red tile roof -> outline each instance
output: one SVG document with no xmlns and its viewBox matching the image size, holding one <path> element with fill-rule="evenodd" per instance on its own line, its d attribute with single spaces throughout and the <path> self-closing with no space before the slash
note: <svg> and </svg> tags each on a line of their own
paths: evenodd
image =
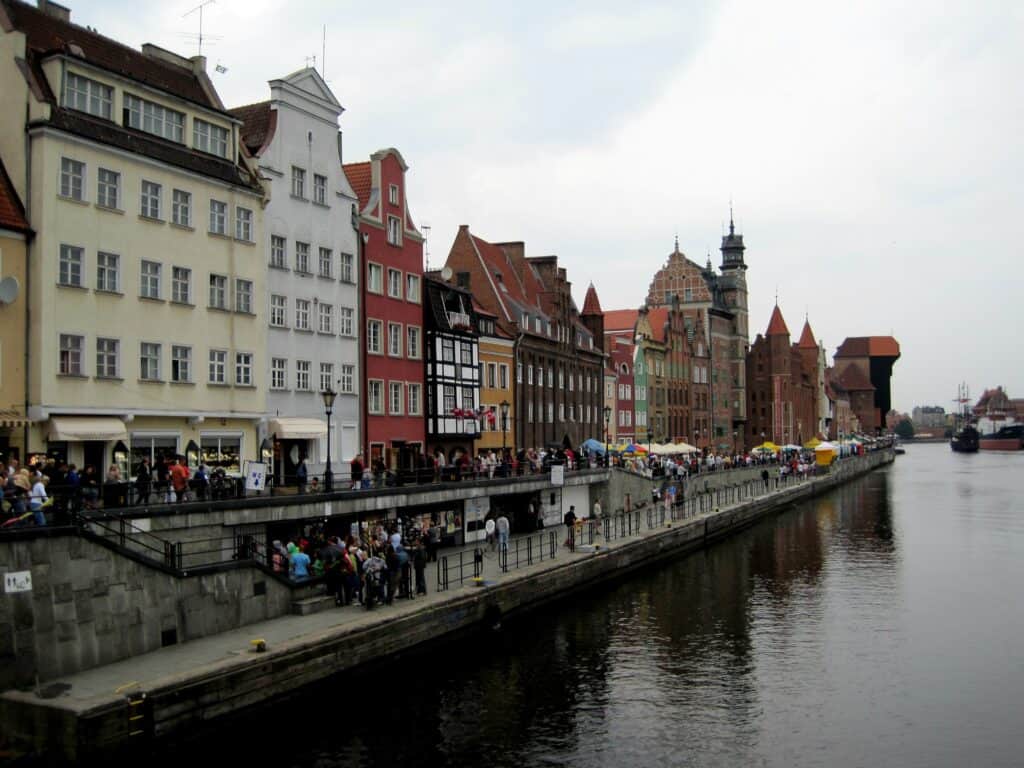
<svg viewBox="0 0 1024 768">
<path fill-rule="evenodd" d="M 270 100 L 262 102 L 238 107 L 231 109 L 230 113 L 242 121 L 241 134 L 241 140 L 245 144 L 251 155 L 257 156 L 273 138 L 276 128 L 276 110 L 272 110 Z"/>
<path fill-rule="evenodd" d="M 849 337 L 841 344 L 836 353 L 835 357 L 900 357 L 899 343 L 891 336 L 874 336 L 870 337 Z"/>
<path fill-rule="evenodd" d="M 190 69 L 157 59 L 76 24 L 63 21 L 27 4 L 13 0 L 2 0 L 4 8 L 15 28 L 26 35 L 27 47 L 39 55 L 60 52 L 86 61 L 91 64 L 212 109 L 223 111 L 222 106 L 213 101 L 204 89 L 199 77 Z M 73 43 L 80 51 L 80 55 L 68 45 Z"/>
<path fill-rule="evenodd" d="M 372 173 L 371 162 L 365 162 L 344 164 L 343 169 L 353 189 L 357 196 L 361 210 L 365 208 L 369 201 L 371 191 L 372 179 Z"/>
<path fill-rule="evenodd" d="M 790 335 L 779 306 L 775 304 L 766 334 L 767 335 Z"/>
<path fill-rule="evenodd" d="M 636 310 L 612 310 L 604 313 L 604 327 L 606 332 L 611 332 L 628 330 L 632 332 L 635 328 L 639 312 Z"/>
<path fill-rule="evenodd" d="M 30 230 L 25 215 L 24 208 L 16 192 L 4 166 L 0 159 L 0 228 L 26 233 Z"/>
<path fill-rule="evenodd" d="M 668 307 L 656 307 L 648 310 L 648 320 L 651 326 L 653 340 L 660 342 L 664 342 L 666 337 L 665 330 L 668 318 Z"/>
<path fill-rule="evenodd" d="M 602 314 L 600 303 L 593 283 L 591 281 L 586 294 L 583 309 L 581 315 Z"/>
<path fill-rule="evenodd" d="M 809 321 L 805 321 L 802 333 L 799 341 L 797 345 L 798 348 L 817 349 L 817 344 L 810 326 Z"/>
</svg>

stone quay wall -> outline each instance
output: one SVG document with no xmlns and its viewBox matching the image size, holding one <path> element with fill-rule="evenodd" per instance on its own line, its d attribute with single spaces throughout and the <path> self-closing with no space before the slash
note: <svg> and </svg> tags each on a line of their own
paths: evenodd
<svg viewBox="0 0 1024 768">
<path fill-rule="evenodd" d="M 338 626 L 316 631 L 269 649 L 266 653 L 235 656 L 163 679 L 145 691 L 145 730 L 150 737 L 166 736 L 187 727 L 273 699 L 330 675 L 396 654 L 456 632 L 472 631 L 493 623 L 497 617 L 513 617 L 656 562 L 697 549 L 893 460 L 891 451 L 881 451 L 845 461 L 828 474 L 731 507 L 684 521 L 635 539 L 619 541 L 590 555 L 550 561 L 541 568 L 506 574 L 501 581 L 483 588 L 456 590 L 446 600 L 356 627 Z M 161 595 L 194 606 L 197 620 L 212 622 L 202 629 L 216 630 L 216 618 L 205 619 L 207 610 L 228 615 L 225 626 L 237 623 L 247 610 L 253 615 L 269 610 L 270 603 L 292 599 L 288 588 L 268 588 L 263 600 L 245 603 L 252 590 L 251 574 L 244 570 L 208 577 L 178 580 L 191 586 L 174 585 L 155 575 L 140 575 L 134 568 L 108 560 L 105 548 L 68 541 L 65 559 L 71 564 L 59 580 L 50 582 L 42 611 L 53 609 L 53 643 L 72 642 L 74 621 L 80 604 L 94 635 L 98 617 L 106 631 L 104 643 L 120 630 L 110 616 L 127 617 L 127 643 L 143 643 L 158 638 L 164 621 L 144 621 L 146 600 Z M 65 757 L 76 759 L 129 742 L 131 699 L 112 693 L 73 707 L 26 692 L 10 691 L 0 696 L 0 727 L 29 740 L 36 749 L 53 750 L 57 744 Z M 124 576 L 119 589 L 103 588 L 95 580 L 111 571 Z M 103 649 L 94 646 L 89 653 L 102 660 Z M 28 605 L 17 609 L 27 617 Z M 24 625 L 20 632 L 36 631 Z"/>
</svg>

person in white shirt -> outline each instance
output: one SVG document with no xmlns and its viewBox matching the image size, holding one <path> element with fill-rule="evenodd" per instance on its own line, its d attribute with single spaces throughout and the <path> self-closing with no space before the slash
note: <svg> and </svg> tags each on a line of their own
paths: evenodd
<svg viewBox="0 0 1024 768">
<path fill-rule="evenodd" d="M 46 518 L 43 510 L 43 506 L 48 497 L 45 487 L 45 478 L 40 474 L 36 474 L 30 494 L 30 510 L 33 514 L 36 525 L 42 526 L 46 526 Z"/>
</svg>

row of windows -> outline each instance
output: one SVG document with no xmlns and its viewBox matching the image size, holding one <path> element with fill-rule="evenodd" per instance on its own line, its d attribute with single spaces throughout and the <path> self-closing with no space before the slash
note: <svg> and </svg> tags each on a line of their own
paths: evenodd
<svg viewBox="0 0 1024 768">
<path fill-rule="evenodd" d="M 543 334 L 553 339 L 556 326 L 550 319 L 543 319 L 537 315 L 533 315 L 533 331 L 538 334 Z M 594 338 L 577 330 L 575 338 L 575 342 L 578 347 L 594 348 Z M 571 336 L 570 329 L 563 325 L 557 325 L 559 343 L 568 344 Z M 521 311 L 520 324 L 524 330 L 529 330 L 531 326 L 531 315 L 525 311 Z"/>
<path fill-rule="evenodd" d="M 62 156 L 59 184 L 59 196 L 79 202 L 87 202 L 87 170 L 85 162 Z M 120 212 L 124 203 L 121 172 L 101 167 L 97 169 L 96 206 Z M 147 219 L 161 222 L 167 220 L 167 210 L 165 206 L 165 191 L 162 184 L 144 179 L 140 182 L 139 215 Z M 193 227 L 194 204 L 192 192 L 174 188 L 170 194 L 170 220 L 173 225 L 189 228 Z M 228 236 L 229 206 L 227 202 L 210 198 L 209 204 L 208 232 L 217 235 Z M 240 206 L 234 206 L 234 239 L 249 243 L 254 242 L 254 210 Z"/>
<path fill-rule="evenodd" d="M 387 381 L 387 415 L 398 416 L 406 415 L 411 416 L 422 416 L 422 385 L 418 383 L 395 381 Z M 368 413 L 375 415 L 385 415 L 384 404 L 384 380 L 370 379 L 367 383 Z"/>
<path fill-rule="evenodd" d="M 503 363 L 499 364 L 488 362 L 486 365 L 486 386 L 492 389 L 499 388 L 505 390 L 509 388 L 509 369 L 508 365 Z M 485 364 L 481 363 L 482 370 Z"/>
<path fill-rule="evenodd" d="M 289 269 L 287 238 L 272 234 L 270 244 L 270 266 L 279 269 Z M 299 274 L 312 275 L 313 269 L 311 263 L 311 247 L 309 243 L 294 241 L 294 271 Z M 318 250 L 318 256 L 316 264 L 317 274 L 322 278 L 335 279 L 334 250 L 320 246 Z M 354 255 L 343 251 L 339 258 L 337 276 L 343 282 L 355 284 Z"/>
<path fill-rule="evenodd" d="M 406 273 L 404 283 L 404 296 L 403 292 L 403 273 L 399 270 L 392 268 L 387 268 L 387 295 L 391 298 L 402 299 L 414 303 L 420 303 L 420 276 L 413 273 Z M 369 293 L 384 294 L 384 269 L 382 265 L 374 262 L 367 262 L 367 289 Z"/>
<path fill-rule="evenodd" d="M 600 392 L 600 389 L 597 376 L 585 375 L 581 372 L 574 376 L 571 372 L 568 376 L 568 391 L 574 391 L 578 385 L 579 392 Z M 526 369 L 526 383 L 540 387 L 544 387 L 544 366 L 538 365 L 535 372 L 533 364 L 527 364 Z M 552 365 L 547 365 L 547 386 L 552 389 L 555 385 L 554 369 Z M 566 388 L 566 378 L 564 370 L 560 368 L 558 372 L 558 386 L 561 390 Z M 523 384 L 523 363 L 517 363 L 517 383 Z"/>
<path fill-rule="evenodd" d="M 292 165 L 291 174 L 291 193 L 293 197 L 307 201 L 307 174 L 306 169 Z M 327 176 L 313 173 L 312 201 L 320 205 L 327 205 L 327 189 L 328 181 Z"/>
<path fill-rule="evenodd" d="M 122 119 L 125 126 L 152 134 L 177 143 L 184 143 L 186 114 L 182 113 L 128 93 L 124 93 Z M 67 73 L 66 78 L 64 103 L 67 107 L 113 121 L 113 87 L 74 73 Z M 225 128 L 198 118 L 193 118 L 193 149 L 223 158 L 229 158 L 229 130 Z"/>
<path fill-rule="evenodd" d="M 355 312 L 354 308 L 342 306 L 338 308 L 337 321 L 337 328 L 335 328 L 334 305 L 321 301 L 295 298 L 294 330 L 303 331 L 316 331 L 320 333 L 331 334 L 337 333 L 344 336 L 354 336 Z M 270 311 L 269 322 L 272 327 L 288 328 L 288 296 L 273 294 L 270 297 Z M 313 314 L 314 310 L 316 326 L 312 326 Z"/>
<path fill-rule="evenodd" d="M 252 280 L 235 278 L 231 305 L 229 305 L 229 289 L 231 282 L 228 276 L 210 273 L 208 277 L 208 307 L 223 310 L 233 309 L 236 313 L 253 314 L 254 285 Z M 58 284 L 67 287 L 86 288 L 85 252 L 82 247 L 61 243 L 59 250 Z M 122 260 L 120 254 L 98 251 L 96 257 L 95 287 L 96 291 L 122 293 Z M 146 299 L 163 300 L 167 297 L 165 282 L 167 275 L 163 263 L 142 259 L 139 264 L 139 296 Z M 169 273 L 170 283 L 169 297 L 172 302 L 190 305 L 194 304 L 193 269 L 172 265 Z"/>
<path fill-rule="evenodd" d="M 288 390 L 289 372 L 289 359 L 273 357 L 271 361 L 271 369 L 270 388 L 277 391 Z M 312 380 L 313 362 L 306 360 L 295 360 L 295 390 L 301 392 L 313 392 Z M 343 394 L 356 394 L 356 377 L 355 366 L 351 364 L 342 364 L 339 368 L 339 375 L 337 379 L 338 393 Z M 335 386 L 335 364 L 321 362 L 318 369 L 319 375 L 319 387 L 316 391 L 325 391 Z"/>
<path fill-rule="evenodd" d="M 170 381 L 176 383 L 194 383 L 194 363 L 192 347 L 187 345 L 166 345 L 155 342 L 139 342 L 138 378 L 144 381 L 161 382 L 167 379 L 164 367 L 164 346 L 170 346 Z M 85 336 L 72 334 L 61 334 L 59 341 L 59 374 L 67 376 L 86 376 L 85 362 Z M 97 337 L 95 351 L 95 377 L 106 379 L 122 379 L 121 360 L 121 344 L 120 339 Z M 207 383 L 221 385 L 228 385 L 229 351 L 221 349 L 210 349 L 208 353 Z M 250 352 L 234 352 L 234 372 L 233 385 L 247 387 L 254 386 L 254 355 Z"/>
<path fill-rule="evenodd" d="M 566 403 L 559 403 L 557 407 L 558 415 L 558 423 L 567 421 L 574 422 L 579 421 L 585 424 L 597 424 L 600 419 L 601 409 L 587 405 L 577 405 L 570 403 L 566 409 Z M 546 405 L 542 403 L 536 408 L 538 422 L 554 423 L 555 404 L 549 401 Z M 535 410 L 534 403 L 531 399 L 527 404 L 527 423 L 533 423 L 535 419 Z"/>
<path fill-rule="evenodd" d="M 399 323 L 387 322 L 387 356 L 403 357 L 403 325 Z M 370 318 L 367 322 L 367 351 L 372 354 L 384 354 L 382 346 L 383 321 Z M 409 325 L 405 327 L 405 345 L 404 356 L 411 359 L 418 359 L 422 356 L 421 341 L 421 327 Z"/>
</svg>

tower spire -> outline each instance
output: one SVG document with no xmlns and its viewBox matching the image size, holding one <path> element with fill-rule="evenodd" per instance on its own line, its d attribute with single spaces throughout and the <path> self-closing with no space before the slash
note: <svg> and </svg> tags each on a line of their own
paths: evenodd
<svg viewBox="0 0 1024 768">
<path fill-rule="evenodd" d="M 733 205 L 732 200 L 730 196 L 730 221 L 729 230 L 730 236 L 734 236 L 735 232 L 734 226 Z"/>
</svg>

